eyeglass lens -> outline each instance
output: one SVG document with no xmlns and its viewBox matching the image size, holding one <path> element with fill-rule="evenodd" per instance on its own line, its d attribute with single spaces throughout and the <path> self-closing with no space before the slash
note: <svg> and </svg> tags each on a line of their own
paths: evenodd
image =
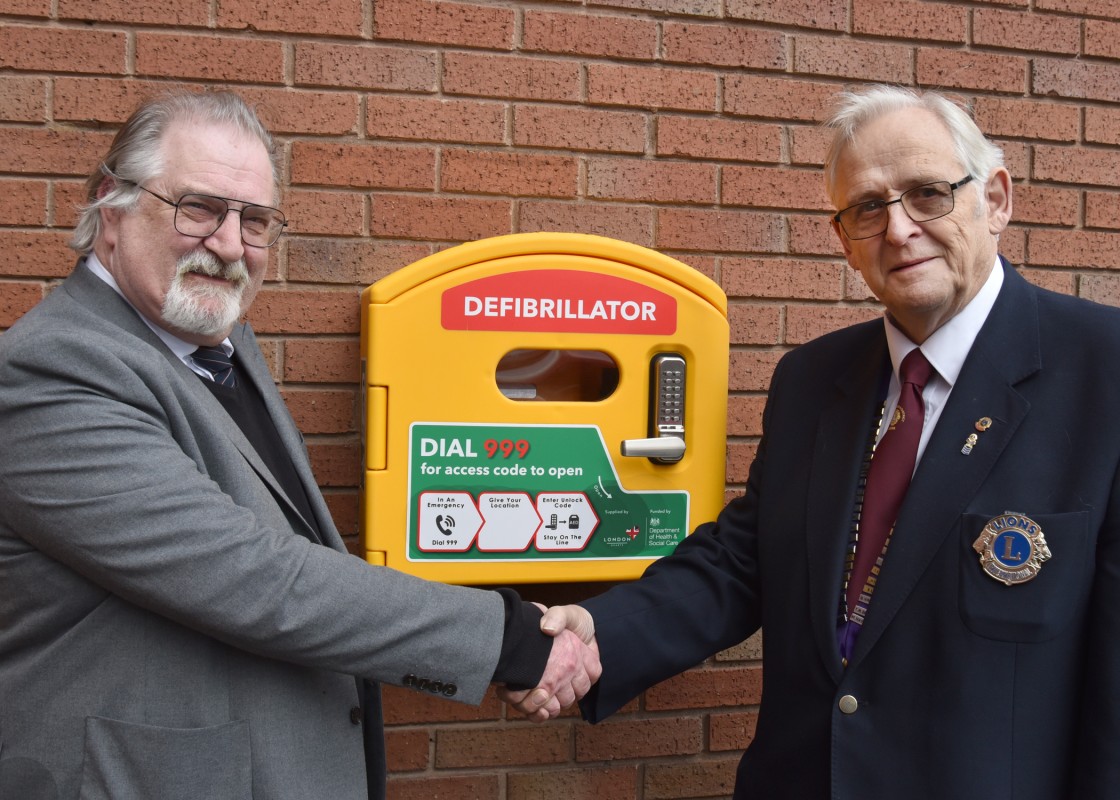
<svg viewBox="0 0 1120 800">
<path fill-rule="evenodd" d="M 268 247 L 278 239 L 284 227 L 285 217 L 278 210 L 262 206 L 247 205 L 241 209 L 230 209 L 228 203 L 220 198 L 203 195 L 188 194 L 181 197 L 177 204 L 175 227 L 181 234 L 203 238 L 212 235 L 221 225 L 230 210 L 239 212 L 241 236 L 245 244 L 260 247 Z"/>
<path fill-rule="evenodd" d="M 919 222 L 929 221 L 950 214 L 954 207 L 953 185 L 946 181 L 940 181 L 912 188 L 901 195 L 896 202 L 876 200 L 858 204 L 839 213 L 839 219 L 849 238 L 857 239 L 874 237 L 886 230 L 889 217 L 889 206 L 898 201 L 912 221 Z"/>
</svg>

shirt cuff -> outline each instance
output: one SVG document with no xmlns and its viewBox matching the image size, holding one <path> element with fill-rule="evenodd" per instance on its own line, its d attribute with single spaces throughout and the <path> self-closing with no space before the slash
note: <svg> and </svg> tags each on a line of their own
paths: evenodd
<svg viewBox="0 0 1120 800">
<path fill-rule="evenodd" d="M 509 588 L 497 589 L 505 604 L 505 624 L 501 651 L 492 682 L 504 684 L 510 690 L 526 690 L 534 688 L 538 685 L 546 667 L 555 640 L 540 630 L 540 620 L 544 613 L 535 605 L 521 600 L 517 592 Z"/>
</svg>

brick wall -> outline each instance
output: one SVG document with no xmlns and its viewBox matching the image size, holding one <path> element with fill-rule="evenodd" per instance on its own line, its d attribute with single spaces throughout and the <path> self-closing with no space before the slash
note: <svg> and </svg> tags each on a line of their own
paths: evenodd
<svg viewBox="0 0 1120 800">
<path fill-rule="evenodd" d="M 234 87 L 255 103 L 284 144 L 284 207 L 294 221 L 251 316 L 295 416 L 307 434 L 315 468 L 340 527 L 356 541 L 358 454 L 355 413 L 359 290 L 404 265 L 454 243 L 505 233 L 552 229 L 608 235 L 664 251 L 717 279 L 729 295 L 732 336 L 727 491 L 739 489 L 755 446 L 765 389 L 780 352 L 829 330 L 879 313 L 860 278 L 844 264 L 829 228 L 819 169 L 827 139 L 816 127 L 833 92 L 849 83 L 884 81 L 946 89 L 972 99 L 981 126 L 1003 144 L 1015 183 L 1015 221 L 1001 249 L 1037 284 L 1120 305 L 1120 10 L 1114 0 L 571 0 L 473 0 L 0 0 L 0 328 L 7 328 L 73 268 L 66 244 L 82 182 L 137 99 L 170 84 Z M 392 798 L 681 798 L 728 796 L 738 753 L 750 740 L 760 687 L 759 644 L 752 640 L 653 690 L 602 726 L 590 727 L 570 716 L 540 728 L 510 719 L 492 694 L 478 710 L 389 689 L 386 696 Z M 530 587 L 527 593 L 548 601 L 581 597 L 599 586 Z"/>
</svg>

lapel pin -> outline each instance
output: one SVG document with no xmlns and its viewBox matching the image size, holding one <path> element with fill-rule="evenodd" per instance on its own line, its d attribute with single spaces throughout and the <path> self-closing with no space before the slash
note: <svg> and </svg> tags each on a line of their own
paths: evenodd
<svg viewBox="0 0 1120 800">
<path fill-rule="evenodd" d="M 966 456 L 970 454 L 972 450 L 976 445 L 979 437 L 976 433 L 972 433 L 967 438 L 960 452 Z M 981 433 L 989 429 L 992 424 L 992 418 L 985 416 L 977 420 L 974 424 L 975 430 Z"/>
<path fill-rule="evenodd" d="M 973 433 L 968 436 L 964 445 L 961 450 L 962 455 L 969 455 L 976 444 L 978 440 L 977 434 Z"/>
<path fill-rule="evenodd" d="M 980 535 L 973 544 L 973 548 L 980 554 L 980 563 L 986 573 L 994 579 L 1010 586 L 1027 582 L 1037 576 L 1043 565 L 1052 555 L 1039 524 L 1025 515 L 1014 512 L 1007 512 L 989 520 Z"/>
</svg>

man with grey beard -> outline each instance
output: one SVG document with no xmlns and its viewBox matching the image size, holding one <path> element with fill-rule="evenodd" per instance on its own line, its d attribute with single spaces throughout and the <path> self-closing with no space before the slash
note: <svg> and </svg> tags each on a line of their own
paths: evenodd
<svg viewBox="0 0 1120 800">
<path fill-rule="evenodd" d="M 349 556 L 318 489 L 300 433 L 286 410 L 249 326 L 239 322 L 264 282 L 270 251 L 288 224 L 279 204 L 274 144 L 254 112 L 232 93 L 180 93 L 146 102 L 128 119 L 87 185 L 87 201 L 71 244 L 82 256 L 72 276 L 0 338 L 0 752 L 0 797 L 30 800 L 89 798 L 242 798 L 355 800 L 385 796 L 379 680 L 477 705 L 492 682 L 534 691 L 543 701 L 535 715 L 546 718 L 584 694 L 598 675 L 597 653 L 572 633 L 553 640 L 538 631 L 540 611 L 509 590 L 484 591 L 423 581 Z"/>
</svg>

